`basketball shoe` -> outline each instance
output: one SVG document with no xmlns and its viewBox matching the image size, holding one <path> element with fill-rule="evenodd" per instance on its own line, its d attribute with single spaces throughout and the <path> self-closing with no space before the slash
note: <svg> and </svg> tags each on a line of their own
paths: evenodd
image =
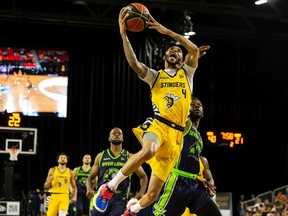
<svg viewBox="0 0 288 216">
<path fill-rule="evenodd" d="M 109 201 L 114 193 L 115 190 L 108 187 L 108 183 L 106 183 L 100 186 L 96 195 L 96 198 L 95 207 L 99 212 L 103 212 L 107 209 Z"/>
<path fill-rule="evenodd" d="M 136 204 L 138 201 L 138 199 L 134 198 L 132 198 L 132 200 L 131 198 L 127 204 L 127 207 L 123 215 L 121 216 L 137 216 L 137 213 L 132 213 L 130 209 L 132 205 Z"/>
</svg>

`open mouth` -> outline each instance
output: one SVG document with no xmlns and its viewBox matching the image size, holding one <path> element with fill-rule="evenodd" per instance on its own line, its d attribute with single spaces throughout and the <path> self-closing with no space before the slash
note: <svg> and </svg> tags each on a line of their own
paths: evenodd
<svg viewBox="0 0 288 216">
<path fill-rule="evenodd" d="M 172 57 L 176 59 L 177 58 L 176 54 L 173 53 L 168 56 L 171 57 Z"/>
</svg>

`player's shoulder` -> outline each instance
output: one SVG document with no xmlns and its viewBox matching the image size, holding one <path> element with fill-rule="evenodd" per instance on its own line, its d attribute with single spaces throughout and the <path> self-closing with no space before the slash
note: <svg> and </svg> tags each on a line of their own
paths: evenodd
<svg viewBox="0 0 288 216">
<path fill-rule="evenodd" d="M 105 152 L 109 151 L 106 149 L 102 151 L 97 154 L 94 161 L 97 161 L 98 159 L 98 162 L 105 153 Z"/>
<path fill-rule="evenodd" d="M 194 68 L 186 64 L 185 65 L 184 63 L 182 67 L 184 71 L 188 74 L 194 74 L 197 68 L 197 67 Z"/>
<path fill-rule="evenodd" d="M 52 174 L 55 172 L 56 169 L 55 165 L 54 167 L 50 167 L 48 172 Z"/>
</svg>

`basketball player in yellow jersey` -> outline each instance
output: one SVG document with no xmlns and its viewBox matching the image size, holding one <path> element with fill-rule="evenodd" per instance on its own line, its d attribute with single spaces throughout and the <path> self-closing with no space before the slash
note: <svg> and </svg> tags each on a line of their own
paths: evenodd
<svg viewBox="0 0 288 216">
<path fill-rule="evenodd" d="M 51 197 L 48 206 L 47 216 L 66 216 L 68 212 L 69 204 L 69 187 L 73 188 L 72 189 L 72 194 L 71 203 L 75 203 L 77 196 L 77 189 L 74 175 L 73 171 L 69 169 L 66 165 L 68 162 L 69 156 L 65 153 L 59 153 L 57 157 L 58 166 L 53 167 L 49 169 L 48 174 L 46 180 L 44 184 L 44 189 L 48 190 L 50 188 Z"/>
<path fill-rule="evenodd" d="M 149 163 L 152 171 L 147 191 L 140 200 L 129 201 L 124 216 L 135 215 L 142 209 L 152 204 L 158 196 L 168 176 L 175 165 L 182 147 L 184 128 L 189 114 L 193 84 L 193 77 L 198 65 L 199 51 L 198 47 L 188 39 L 181 35 L 165 27 L 158 22 L 149 13 L 150 21 L 146 22 L 150 28 L 155 30 L 162 35 L 167 36 L 179 43 L 186 49 L 187 53 L 184 61 L 182 49 L 178 46 L 171 46 L 166 52 L 163 58 L 164 62 L 164 69 L 159 71 L 154 70 L 138 60 L 128 38 L 126 26 L 125 22 L 129 15 L 125 7 L 119 12 L 118 22 L 125 55 L 130 66 L 138 76 L 142 80 L 150 86 L 152 97 L 152 105 L 154 112 L 153 118 L 148 118 L 146 122 L 138 127 L 132 130 L 142 145 L 141 150 L 134 154 L 117 173 L 113 179 L 105 184 L 101 185 L 97 193 L 96 204 L 96 209 L 101 212 L 105 211 L 112 196 L 120 183 L 135 171 L 145 162 Z"/>
</svg>

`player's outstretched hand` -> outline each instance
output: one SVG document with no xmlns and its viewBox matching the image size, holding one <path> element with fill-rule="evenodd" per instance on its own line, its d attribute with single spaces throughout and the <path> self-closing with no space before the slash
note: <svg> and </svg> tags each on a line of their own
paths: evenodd
<svg viewBox="0 0 288 216">
<path fill-rule="evenodd" d="M 209 45 L 203 45 L 205 46 L 200 46 L 199 49 L 199 54 L 200 52 L 199 58 L 205 55 L 206 55 L 206 51 L 211 48 L 210 47 Z"/>
</svg>

